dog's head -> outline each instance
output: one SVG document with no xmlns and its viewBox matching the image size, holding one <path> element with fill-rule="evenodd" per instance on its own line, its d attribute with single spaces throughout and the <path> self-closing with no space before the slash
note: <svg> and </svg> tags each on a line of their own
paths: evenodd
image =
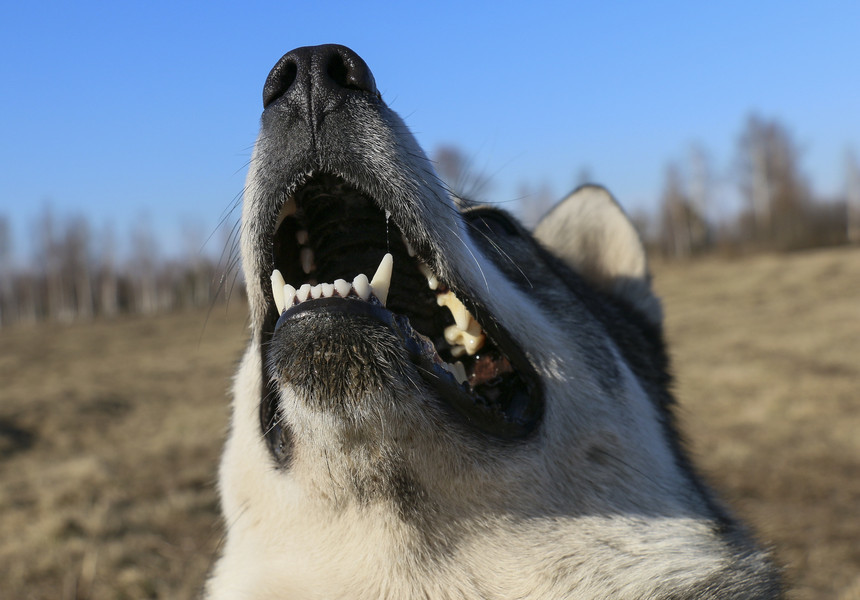
<svg viewBox="0 0 860 600">
<path fill-rule="evenodd" d="M 243 214 L 242 244 L 256 351 L 260 354 L 259 437 L 271 452 L 267 462 L 288 477 L 308 453 L 326 451 L 330 460 L 339 453 L 379 455 L 400 487 L 405 479 L 420 488 L 476 474 L 483 479 L 487 470 L 505 472 L 524 457 L 545 454 L 544 444 L 574 441 L 573 446 L 556 448 L 571 460 L 570 452 L 604 428 L 589 420 L 589 413 L 600 413 L 627 384 L 601 317 L 608 311 L 601 297 L 559 259 L 548 252 L 505 212 L 484 206 L 460 211 L 404 124 L 382 101 L 366 63 L 345 47 L 325 46 L 295 50 L 282 58 L 266 80 L 261 134 L 250 167 Z M 569 249 L 572 259 L 593 268 L 604 283 L 621 276 L 640 284 L 643 299 L 657 306 L 647 289 L 645 263 L 636 235 L 614 203 L 601 190 L 587 190 L 596 211 L 587 228 L 567 210 L 549 216 L 540 230 L 547 244 Z M 349 481 L 385 482 L 388 473 L 379 465 L 350 460 Z M 604 244 L 623 245 L 621 260 L 638 260 L 622 274 L 601 263 Z M 610 208 L 620 236 L 601 240 Z M 590 246 L 577 237 L 577 228 L 594 240 Z M 554 431 L 553 421 L 562 419 L 565 431 Z M 461 495 L 460 481 L 451 490 Z M 576 431 L 580 422 L 590 431 Z"/>
<path fill-rule="evenodd" d="M 717 523 L 721 518 L 684 464 L 672 427 L 659 303 L 652 294 L 642 244 L 621 209 L 602 188 L 584 187 L 544 218 L 533 236 L 503 210 L 455 203 L 403 122 L 382 100 L 367 64 L 346 47 L 331 45 L 293 50 L 279 61 L 266 80 L 261 131 L 251 163 L 244 200 L 241 244 L 251 313 L 252 340 L 236 382 L 233 425 L 221 473 L 222 500 L 229 528 L 227 556 L 260 570 L 248 556 L 283 554 L 301 562 L 324 546 L 330 561 L 371 538 L 406 564 L 407 547 L 454 556 L 462 541 L 516 522 L 637 516 L 642 518 L 701 517 Z"/>
</svg>

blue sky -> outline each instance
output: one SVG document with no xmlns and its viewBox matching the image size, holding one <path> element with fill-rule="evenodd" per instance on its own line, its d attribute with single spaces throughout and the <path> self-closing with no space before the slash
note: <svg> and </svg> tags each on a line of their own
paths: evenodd
<svg viewBox="0 0 860 600">
<path fill-rule="evenodd" d="M 279 57 L 295 46 L 334 42 L 351 46 L 369 63 L 385 100 L 405 118 L 426 150 L 455 143 L 492 179 L 491 198 L 513 208 L 522 185 L 547 181 L 557 196 L 570 190 L 584 167 L 631 211 L 656 207 L 668 161 L 684 161 L 693 142 L 705 147 L 717 176 L 727 179 L 742 125 L 751 111 L 786 123 L 803 151 L 803 165 L 819 195 L 832 195 L 841 191 L 845 149 L 860 149 L 860 2 L 539 2 L 279 2 L 5 2 L 0 13 L 0 212 L 12 220 L 19 253 L 25 254 L 36 216 L 48 205 L 61 216 L 84 214 L 97 229 L 112 226 L 120 237 L 142 221 L 156 230 L 167 254 L 181 250 L 191 231 L 210 233 L 241 190 L 259 119 L 263 81 Z"/>
</svg>

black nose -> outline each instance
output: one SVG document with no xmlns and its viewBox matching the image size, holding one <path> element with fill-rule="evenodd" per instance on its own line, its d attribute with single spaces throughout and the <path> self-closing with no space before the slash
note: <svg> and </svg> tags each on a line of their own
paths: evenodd
<svg viewBox="0 0 860 600">
<path fill-rule="evenodd" d="M 280 98 L 295 95 L 305 98 L 313 97 L 331 101 L 342 99 L 351 93 L 366 93 L 378 95 L 374 78 L 365 61 L 348 47 L 332 44 L 303 47 L 291 51 L 282 57 L 270 72 L 263 89 L 263 104 L 265 108 Z"/>
</svg>

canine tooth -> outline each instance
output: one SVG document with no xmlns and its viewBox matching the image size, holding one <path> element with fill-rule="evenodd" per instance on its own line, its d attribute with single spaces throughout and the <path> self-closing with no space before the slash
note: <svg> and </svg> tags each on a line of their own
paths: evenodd
<svg viewBox="0 0 860 600">
<path fill-rule="evenodd" d="M 297 210 L 297 206 L 294 198 L 288 197 L 285 202 L 280 211 L 276 221 L 275 230 L 276 232 L 286 217 L 291 216 L 295 214 Z"/>
<path fill-rule="evenodd" d="M 320 284 L 322 288 L 322 297 L 332 297 L 334 293 L 335 288 L 333 284 L 329 283 Z"/>
<path fill-rule="evenodd" d="M 367 276 L 363 274 L 359 274 L 353 281 L 352 285 L 359 297 L 363 300 L 369 300 L 371 289 Z"/>
<path fill-rule="evenodd" d="M 300 257 L 302 268 L 305 274 L 310 274 L 315 267 L 314 262 L 314 258 L 313 249 L 305 247 L 301 249 Z"/>
<path fill-rule="evenodd" d="M 390 282 L 393 268 L 393 257 L 390 253 L 386 253 L 382 259 L 370 284 L 373 292 L 384 306 L 386 302 L 390 286 Z"/>
<path fill-rule="evenodd" d="M 300 230 L 296 232 L 296 236 L 297 242 L 301 245 L 307 244 L 309 237 L 308 231 L 304 230 Z"/>
<path fill-rule="evenodd" d="M 402 240 L 407 250 L 409 257 L 413 257 L 417 254 L 416 253 L 414 249 L 403 234 L 401 234 Z"/>
<path fill-rule="evenodd" d="M 274 300 L 278 314 L 283 312 L 285 306 L 284 291 L 283 293 L 285 282 L 280 270 L 274 269 L 271 275 L 272 291 Z"/>
<path fill-rule="evenodd" d="M 310 295 L 311 293 L 311 298 L 315 299 L 319 299 L 322 295 L 322 284 L 318 284 L 311 287 Z"/>
<path fill-rule="evenodd" d="M 437 276 L 433 273 L 429 266 L 419 260 L 418 267 L 420 271 L 428 281 L 428 285 L 431 290 L 436 290 L 439 284 Z"/>
<path fill-rule="evenodd" d="M 311 291 L 311 284 L 303 284 L 298 290 L 296 296 L 299 303 L 306 301 Z"/>
<path fill-rule="evenodd" d="M 342 279 L 336 279 L 333 285 L 338 294 L 342 297 L 347 297 L 353 286 L 348 282 Z"/>
<path fill-rule="evenodd" d="M 293 305 L 297 292 L 296 288 L 289 284 L 285 284 L 282 289 L 283 289 L 284 305 L 287 309 Z"/>
</svg>

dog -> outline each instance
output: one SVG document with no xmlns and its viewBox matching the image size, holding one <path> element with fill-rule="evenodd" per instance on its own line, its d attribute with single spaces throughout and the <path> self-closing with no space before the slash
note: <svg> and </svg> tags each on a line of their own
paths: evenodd
<svg viewBox="0 0 860 600">
<path fill-rule="evenodd" d="M 604 598 L 777 598 L 783 593 L 778 568 L 697 476 L 676 433 L 660 302 L 652 291 L 646 256 L 636 231 L 610 193 L 598 186 L 583 186 L 549 212 L 530 233 L 505 211 L 452 198 L 402 120 L 384 103 L 366 62 L 345 46 L 327 45 L 294 49 L 279 60 L 265 82 L 261 130 L 250 165 L 243 202 L 241 248 L 250 312 L 251 339 L 235 380 L 231 428 L 221 464 L 219 490 L 227 537 L 206 586 L 206 598 L 493 599 Z"/>
</svg>

